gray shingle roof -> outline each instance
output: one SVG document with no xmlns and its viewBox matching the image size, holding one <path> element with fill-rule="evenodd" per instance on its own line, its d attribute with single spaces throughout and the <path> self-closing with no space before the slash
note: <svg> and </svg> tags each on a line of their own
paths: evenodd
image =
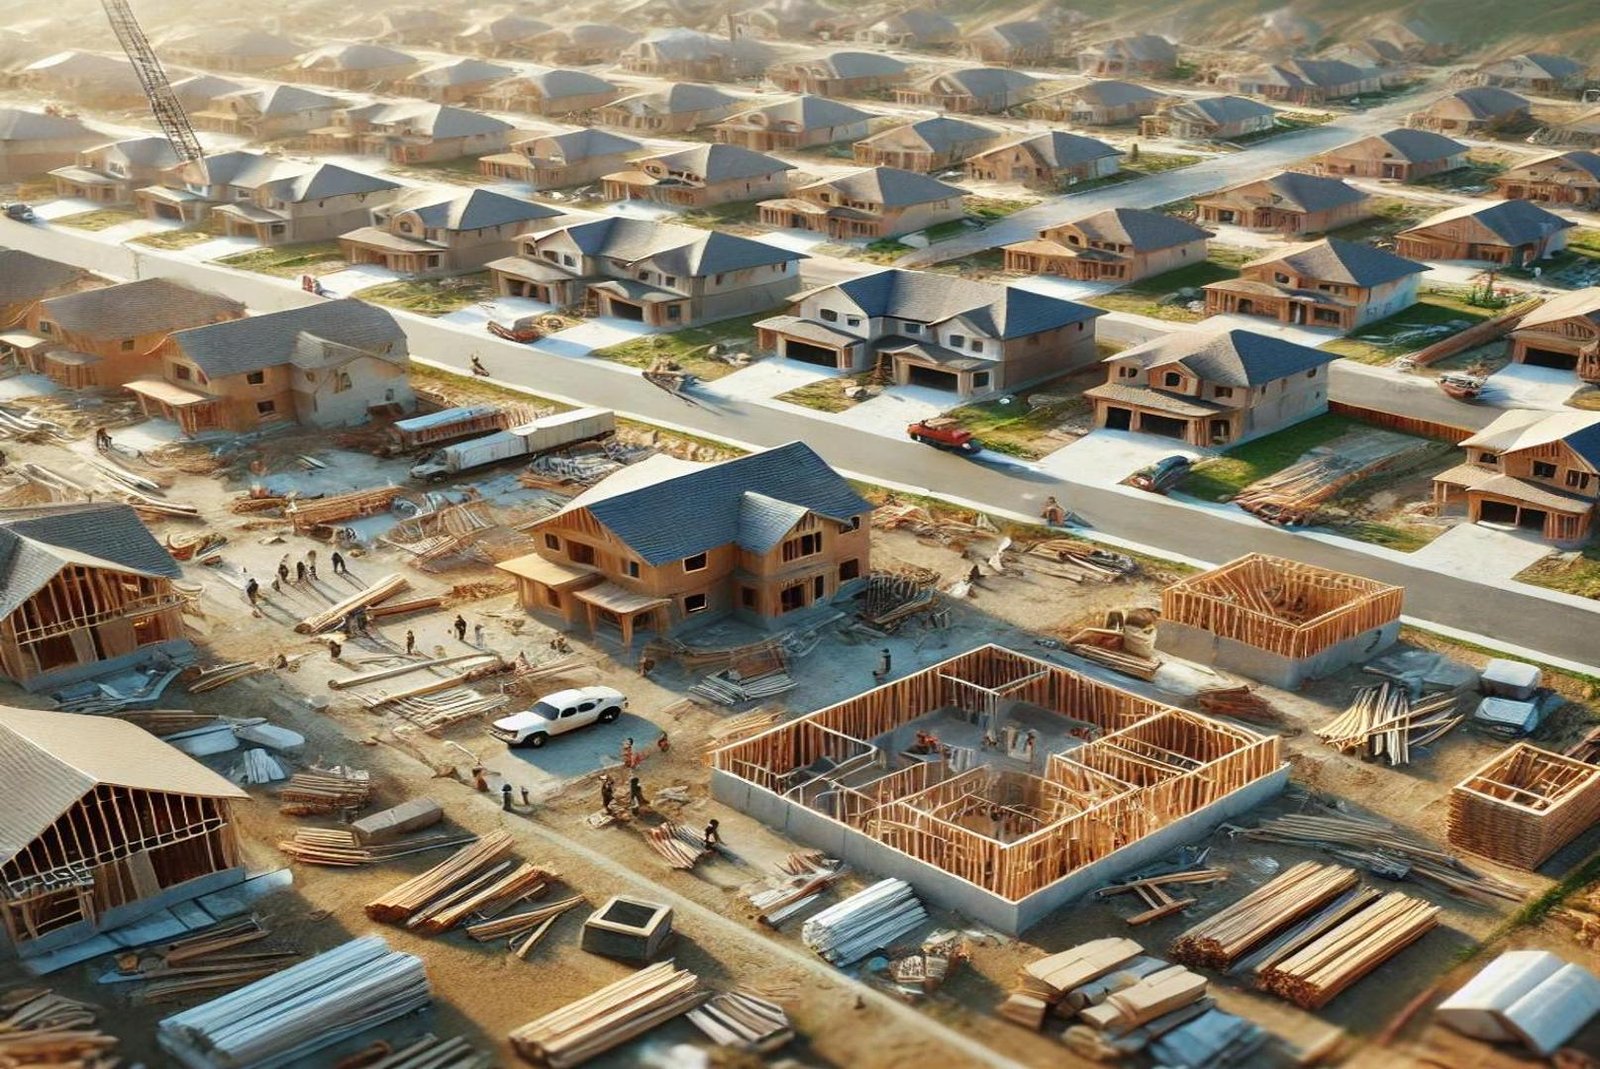
<svg viewBox="0 0 1600 1069">
<path fill-rule="evenodd" d="M 406 81 L 436 87 L 445 87 L 463 85 L 506 78 L 517 73 L 514 68 L 471 57 L 467 57 L 427 67 L 408 77 Z"/>
<path fill-rule="evenodd" d="M 1008 68 L 986 67 L 979 66 L 941 72 L 931 76 L 919 84 L 924 89 L 930 89 L 940 82 L 953 83 L 975 98 L 984 98 L 1017 94 L 1038 85 L 1039 79 L 1020 71 Z"/>
<path fill-rule="evenodd" d="M 738 146 L 725 144 L 701 144 L 693 147 L 647 158 L 671 169 L 699 175 L 709 183 L 761 177 L 796 169 L 792 165 L 769 155 Z"/>
<path fill-rule="evenodd" d="M 845 103 L 810 94 L 803 94 L 789 99 L 736 113 L 728 121 L 737 122 L 747 117 L 760 115 L 774 121 L 796 123 L 801 130 L 846 126 L 869 121 L 873 114 Z"/>
<path fill-rule="evenodd" d="M 526 82 L 535 87 L 545 99 L 555 100 L 617 91 L 618 87 L 614 84 L 587 72 L 562 68 L 553 68 L 519 75 L 516 80 Z"/>
<path fill-rule="evenodd" d="M 1545 53 L 1524 53 L 1486 64 L 1479 71 L 1503 77 L 1517 77 L 1530 79 L 1543 78 L 1562 80 L 1581 75 L 1585 69 L 1582 63 L 1567 56 Z"/>
<path fill-rule="evenodd" d="M 862 140 L 861 144 L 871 144 L 881 139 L 893 143 L 900 143 L 907 135 L 922 142 L 933 152 L 946 152 L 963 145 L 993 140 L 1001 134 L 997 129 L 945 116 L 940 116 L 889 129 Z"/>
<path fill-rule="evenodd" d="M 419 191 L 394 204 L 393 211 L 415 211 L 428 228 L 441 228 L 451 231 L 464 231 L 557 217 L 563 213 L 554 208 L 480 187 L 463 193 L 440 195 L 438 191 Z"/>
<path fill-rule="evenodd" d="M 1234 95 L 1220 95 L 1190 99 L 1169 109 L 1168 114 L 1206 120 L 1219 124 L 1228 124 L 1268 116 L 1276 116 L 1276 109 L 1258 101 Z"/>
<path fill-rule="evenodd" d="M 1482 447 L 1499 453 L 1520 451 L 1559 441 L 1565 443 L 1589 463 L 1600 468 L 1600 415 L 1579 411 L 1540 412 L 1529 410 L 1511 410 L 1504 413 L 1472 437 L 1464 440 L 1462 444 Z"/>
<path fill-rule="evenodd" d="M 416 59 L 406 52 L 380 45 L 367 43 L 331 43 L 318 48 L 304 54 L 299 65 L 303 70 L 321 65 L 336 70 L 357 71 L 370 70 L 414 64 Z"/>
<path fill-rule="evenodd" d="M 1091 239 L 1130 245 L 1135 251 L 1152 251 L 1188 243 L 1212 236 L 1210 232 L 1186 220 L 1156 211 L 1123 207 L 1104 210 L 1071 223 Z"/>
<path fill-rule="evenodd" d="M 1585 172 L 1595 178 L 1600 179 L 1600 154 L 1586 150 L 1571 150 L 1551 154 L 1523 162 L 1508 168 L 1507 173 L 1535 171 L 1543 170 L 1555 165 L 1565 165 Z"/>
<path fill-rule="evenodd" d="M 1279 198 L 1284 206 L 1306 212 L 1322 211 L 1363 200 L 1369 195 L 1339 179 L 1315 176 L 1297 172 L 1280 172 L 1262 179 L 1241 183 L 1223 190 L 1214 195 L 1225 200 L 1227 193 L 1265 183 L 1270 192 Z"/>
<path fill-rule="evenodd" d="M 1177 62 L 1177 47 L 1165 37 L 1148 34 L 1140 34 L 1115 38 L 1090 45 L 1085 51 L 1090 54 L 1113 54 L 1125 56 L 1134 60 L 1152 62 Z"/>
<path fill-rule="evenodd" d="M 407 359 L 407 338 L 392 314 L 382 308 L 349 298 L 178 331 L 171 338 L 181 352 L 213 379 L 255 371 L 291 362 L 302 337 L 307 336 L 364 352 L 402 365 Z"/>
<path fill-rule="evenodd" d="M 671 115 L 725 108 L 739 102 L 738 98 L 733 97 L 710 85 L 691 83 L 676 83 L 667 91 L 635 94 L 620 99 L 607 106 L 622 108 L 636 114 L 648 114 L 652 113 Z"/>
<path fill-rule="evenodd" d="M 1578 225 L 1525 200 L 1513 199 L 1484 206 L 1468 204 L 1438 213 L 1401 232 L 1405 234 L 1428 229 L 1440 224 L 1466 218 L 1472 219 L 1511 246 L 1540 241 L 1554 233 Z"/>
<path fill-rule="evenodd" d="M 1340 60 L 1295 59 L 1265 67 L 1240 77 L 1244 81 L 1264 81 L 1293 88 L 1311 87 L 1329 89 L 1348 86 L 1373 77 L 1372 73 Z"/>
<path fill-rule="evenodd" d="M 211 185 L 234 185 L 244 188 L 255 188 L 268 182 L 296 176 L 309 172 L 308 165 L 257 152 L 237 150 L 205 156 L 207 182 Z"/>
<path fill-rule="evenodd" d="M 174 92 L 185 105 L 199 109 L 219 97 L 227 94 L 239 92 L 245 88 L 243 83 L 209 74 L 197 74 L 173 82 L 172 87 Z"/>
<path fill-rule="evenodd" d="M 86 140 L 100 136 L 77 120 L 16 108 L 0 108 L 0 142 L 42 140 Z"/>
<path fill-rule="evenodd" d="M 586 255 L 612 257 L 629 261 L 652 260 L 665 271 L 690 277 L 807 259 L 805 255 L 730 234 L 673 224 L 611 216 L 561 229 Z"/>
<path fill-rule="evenodd" d="M 1352 144 L 1359 145 L 1369 141 L 1379 141 L 1386 145 L 1391 156 L 1410 162 L 1430 162 L 1466 152 L 1468 147 L 1451 138 L 1433 131 L 1405 128 L 1398 128 Z M 1335 148 L 1328 154 L 1337 155 L 1340 150 Z"/>
<path fill-rule="evenodd" d="M 262 116 L 273 116 L 294 114 L 322 109 L 333 109 L 345 103 L 338 98 L 292 85 L 279 84 L 257 89 L 250 89 L 224 95 L 222 99 L 233 97 L 249 100 Z"/>
<path fill-rule="evenodd" d="M 163 42 L 163 48 L 173 52 L 207 53 L 224 56 L 265 59 L 280 58 L 287 60 L 303 51 L 302 45 L 286 37 L 249 27 L 214 27 L 201 28 Z"/>
<path fill-rule="evenodd" d="M 816 66 L 842 79 L 899 75 L 909 69 L 909 64 L 890 56 L 878 53 L 851 51 L 847 50 L 834 52 L 818 60 L 792 64 L 796 67 Z"/>
<path fill-rule="evenodd" d="M 1215 333 L 1183 332 L 1168 335 L 1124 350 L 1107 359 L 1137 358 L 1146 369 L 1172 364 L 1180 364 L 1196 376 L 1210 383 L 1223 386 L 1254 387 L 1325 365 L 1336 359 L 1336 355 L 1273 336 L 1240 329 L 1233 329 Z"/>
<path fill-rule="evenodd" d="M 512 129 L 512 124 L 492 116 L 457 107 L 426 102 L 398 102 L 394 103 L 375 103 L 348 110 L 349 117 L 377 125 L 394 125 L 434 138 L 448 138 L 499 133 Z"/>
<path fill-rule="evenodd" d="M 893 167 L 870 167 L 802 186 L 796 191 L 823 188 L 835 190 L 849 199 L 895 207 L 934 202 L 966 195 L 966 190 L 926 175 Z"/>
<path fill-rule="evenodd" d="M 585 128 L 545 137 L 530 138 L 515 143 L 520 145 L 533 141 L 547 141 L 555 145 L 564 159 L 569 163 L 600 156 L 629 153 L 643 148 L 642 142 L 595 128 Z"/>
<path fill-rule="evenodd" d="M 516 42 L 533 38 L 548 32 L 552 29 L 550 24 L 533 17 L 512 13 L 475 24 L 462 34 L 462 37 L 481 38 L 496 42 Z"/>
<path fill-rule="evenodd" d="M 573 499 L 557 516 L 584 508 L 649 565 L 667 564 L 726 545 L 739 544 L 757 553 L 772 548 L 806 511 L 840 522 L 871 511 L 871 507 L 805 443 L 795 442 L 769 450 L 685 471 L 682 463 L 671 465 L 668 475 L 642 486 L 637 478 L 622 481 L 622 489 L 608 490 L 607 480 Z"/>
<path fill-rule="evenodd" d="M 97 337 L 122 338 L 179 330 L 209 322 L 219 316 L 243 314 L 245 305 L 220 295 L 165 278 L 150 278 L 47 299 L 43 304 L 44 313 L 64 330 Z"/>
<path fill-rule="evenodd" d="M 1245 266 L 1253 266 L 1283 262 L 1308 277 L 1322 281 L 1337 282 L 1364 287 L 1372 287 L 1429 270 L 1427 266 L 1372 246 L 1335 238 L 1325 238 L 1261 257 Z"/>
<path fill-rule="evenodd" d="M 959 277 L 891 268 L 838 284 L 835 288 L 860 307 L 867 316 L 905 319 L 933 325 L 959 316 L 993 338 L 1008 340 L 1088 320 L 1104 314 L 1101 310 L 1070 301 L 1012 287 L 974 281 Z"/>
<path fill-rule="evenodd" d="M 1092 105 L 1116 107 L 1132 104 L 1151 103 L 1165 98 L 1162 93 L 1135 83 L 1120 80 L 1107 79 L 1093 81 L 1055 95 L 1083 101 Z"/>
<path fill-rule="evenodd" d="M 1526 98 L 1503 88 L 1491 86 L 1474 86 L 1453 91 L 1437 98 L 1423 110 L 1427 113 L 1446 106 L 1453 101 L 1459 101 L 1474 119 L 1487 119 L 1511 114 L 1530 107 L 1530 103 Z"/>
<path fill-rule="evenodd" d="M 177 163 L 177 155 L 171 143 L 164 137 L 153 136 L 125 139 L 102 146 L 96 146 L 89 150 L 96 152 L 104 150 L 134 167 L 166 168 Z"/>
<path fill-rule="evenodd" d="M 156 576 L 177 578 L 182 570 L 145 527 L 131 507 L 120 503 L 68 503 L 0 510 L 0 619 L 10 614 L 67 564 L 87 561 Z"/>
<path fill-rule="evenodd" d="M 1053 31 L 1049 25 L 1039 20 L 1017 20 L 993 25 L 981 32 L 994 35 L 1014 47 L 1049 44 L 1053 38 Z"/>
<path fill-rule="evenodd" d="M 397 182 L 327 163 L 316 165 L 311 172 L 277 182 L 276 196 L 291 203 L 299 203 L 331 197 L 372 193 L 402 188 Z"/>
<path fill-rule="evenodd" d="M 30 302 L 87 277 L 88 273 L 72 265 L 51 260 L 24 251 L 0 247 L 0 306 L 13 305 Z"/>
<path fill-rule="evenodd" d="M 1049 131 L 1006 142 L 979 154 L 987 155 L 1022 146 L 1034 152 L 1041 161 L 1052 167 L 1066 167 L 1121 155 L 1122 151 L 1098 139 L 1059 131 Z"/>
</svg>

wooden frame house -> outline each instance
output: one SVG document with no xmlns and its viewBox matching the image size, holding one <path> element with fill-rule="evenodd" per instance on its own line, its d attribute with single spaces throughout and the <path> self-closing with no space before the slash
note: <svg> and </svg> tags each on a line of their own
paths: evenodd
<svg viewBox="0 0 1600 1069">
<path fill-rule="evenodd" d="M 1454 787 L 1449 797 L 1448 835 L 1451 845 L 1511 867 L 1533 870 L 1576 837 L 1600 822 L 1600 766 L 1518 742 L 1501 752 Z"/>
<path fill-rule="evenodd" d="M 1435 502 L 1441 511 L 1464 503 L 1469 521 L 1503 524 L 1540 532 L 1545 539 L 1563 548 L 1580 545 L 1589 539 L 1596 511 L 1600 511 L 1600 415 L 1571 410 L 1556 412 L 1516 409 L 1506 411 L 1479 432 L 1461 441 L 1467 462 L 1433 476 Z"/>
<path fill-rule="evenodd" d="M 1559 295 L 1523 316 L 1508 336 L 1508 354 L 1513 362 L 1572 371 L 1583 382 L 1600 385 L 1600 287 L 1589 287 Z"/>
</svg>

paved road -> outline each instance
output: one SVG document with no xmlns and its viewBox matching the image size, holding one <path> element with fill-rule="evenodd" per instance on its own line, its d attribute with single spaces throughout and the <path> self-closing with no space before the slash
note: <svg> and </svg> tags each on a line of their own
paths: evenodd
<svg viewBox="0 0 1600 1069">
<path fill-rule="evenodd" d="M 465 371 L 473 354 L 479 355 L 499 380 L 559 399 L 607 406 L 637 418 L 760 448 L 804 439 L 833 465 L 866 478 L 1001 510 L 1035 516 L 1044 497 L 1053 494 L 1076 510 L 1095 531 L 1199 561 L 1222 562 L 1251 551 L 1278 554 L 1407 586 L 1407 615 L 1436 624 L 1490 636 L 1582 664 L 1600 662 L 1599 607 L 1561 602 L 1493 584 L 1479 584 L 1345 546 L 1331 544 L 1264 525 L 1243 524 L 1154 497 L 1134 496 L 1049 475 L 999 457 L 969 461 L 920 446 L 740 400 L 715 400 L 695 406 L 674 398 L 633 375 L 597 368 L 591 361 L 556 356 L 415 316 L 399 314 L 415 356 Z M 96 242 L 92 238 L 0 220 L 0 245 L 16 247 L 123 278 L 169 276 L 218 290 L 261 311 L 296 307 L 320 300 L 277 279 Z M 1414 405 L 1437 404 L 1442 396 L 1424 387 L 1414 398 L 1399 392 L 1392 381 L 1354 371 L 1334 379 L 1336 397 L 1347 384 L 1394 411 L 1412 411 Z"/>
</svg>

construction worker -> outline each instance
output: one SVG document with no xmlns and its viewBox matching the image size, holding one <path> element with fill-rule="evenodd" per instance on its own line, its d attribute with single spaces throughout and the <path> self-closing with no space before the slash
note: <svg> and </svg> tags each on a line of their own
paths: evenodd
<svg viewBox="0 0 1600 1069">
<path fill-rule="evenodd" d="M 331 554 L 331 559 L 333 574 L 338 575 L 346 574 L 345 560 L 341 553 L 336 550 Z"/>
<path fill-rule="evenodd" d="M 487 377 L 491 374 L 481 361 L 480 357 L 475 353 L 471 358 L 470 362 L 471 366 L 471 373 L 478 376 Z"/>
<path fill-rule="evenodd" d="M 614 799 L 615 782 L 611 776 L 608 774 L 603 777 L 601 784 L 601 796 L 603 809 L 607 811 L 611 809 Z"/>
<path fill-rule="evenodd" d="M 634 775 L 630 779 L 629 788 L 630 805 L 635 811 L 648 804 L 642 789 L 642 785 L 638 776 Z"/>
<path fill-rule="evenodd" d="M 524 807 L 531 807 L 531 795 L 529 789 L 525 786 L 519 787 L 522 803 Z"/>
<path fill-rule="evenodd" d="M 259 584 L 256 579 L 252 577 L 247 582 L 245 586 L 245 592 L 248 600 L 251 605 L 255 605 L 259 595 Z"/>
<path fill-rule="evenodd" d="M 1061 525 L 1064 521 L 1065 511 L 1054 496 L 1048 496 L 1041 511 L 1041 517 L 1051 526 Z"/>
<path fill-rule="evenodd" d="M 330 640 L 328 645 L 330 656 L 330 660 L 334 661 L 338 661 L 342 652 L 342 647 L 338 640 Z"/>
<path fill-rule="evenodd" d="M 660 753 L 664 754 L 668 752 L 670 748 L 670 743 L 666 732 L 662 731 L 659 736 L 656 743 L 657 748 Z"/>
<path fill-rule="evenodd" d="M 631 769 L 635 766 L 634 757 L 634 741 L 632 737 L 627 737 L 622 745 L 620 757 L 623 767 Z"/>
<path fill-rule="evenodd" d="M 465 638 L 468 626 L 463 616 L 458 613 L 453 623 L 455 634 L 458 641 L 465 642 Z"/>
<path fill-rule="evenodd" d="M 892 662 L 891 651 L 887 648 L 881 649 L 880 674 L 886 678 L 891 672 Z"/>
<path fill-rule="evenodd" d="M 484 625 L 480 622 L 474 625 L 474 640 L 473 644 L 479 648 L 483 648 L 484 644 Z"/>
<path fill-rule="evenodd" d="M 513 787 L 508 783 L 503 783 L 501 789 L 503 810 L 509 812 L 513 811 Z"/>
<path fill-rule="evenodd" d="M 405 636 L 406 655 L 415 655 L 416 641 L 413 630 L 407 629 Z"/>
<path fill-rule="evenodd" d="M 314 581 L 317 579 L 316 562 L 316 552 L 314 549 L 307 552 L 305 558 L 305 563 L 309 577 Z"/>
<path fill-rule="evenodd" d="M 704 849 L 708 851 L 712 850 L 714 846 L 721 845 L 723 841 L 720 835 L 718 819 L 711 819 L 705 828 L 703 840 Z"/>
<path fill-rule="evenodd" d="M 112 446 L 112 439 L 110 434 L 106 427 L 102 425 L 96 427 L 95 438 L 95 446 L 98 452 L 106 452 L 110 450 Z"/>
<path fill-rule="evenodd" d="M 296 585 L 303 585 L 307 577 L 307 568 L 304 561 L 296 561 Z"/>
<path fill-rule="evenodd" d="M 285 559 L 279 563 L 277 570 L 278 578 L 280 582 L 288 582 L 289 570 Z"/>
</svg>

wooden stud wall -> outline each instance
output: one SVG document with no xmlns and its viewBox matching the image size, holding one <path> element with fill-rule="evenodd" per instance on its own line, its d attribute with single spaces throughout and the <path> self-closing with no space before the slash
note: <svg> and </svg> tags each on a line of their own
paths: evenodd
<svg viewBox="0 0 1600 1069">
<path fill-rule="evenodd" d="M 1452 845 L 1506 864 L 1531 870 L 1600 820 L 1600 767 L 1523 743 L 1508 747 L 1451 790 L 1447 834 Z"/>
</svg>

